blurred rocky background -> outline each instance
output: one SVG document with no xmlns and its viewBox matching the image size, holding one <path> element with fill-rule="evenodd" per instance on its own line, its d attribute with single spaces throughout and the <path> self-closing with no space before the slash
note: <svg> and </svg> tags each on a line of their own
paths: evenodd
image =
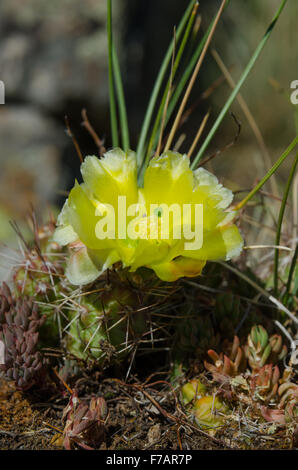
<svg viewBox="0 0 298 470">
<path fill-rule="evenodd" d="M 84 155 L 96 153 L 96 148 L 90 136 L 81 125 L 81 110 L 86 107 L 91 122 L 108 147 L 110 147 L 106 27 L 106 0 L 0 0 L 0 78 L 6 85 L 6 104 L 0 107 L 0 238 L 5 245 L 16 246 L 16 238 L 8 220 L 16 220 L 25 231 L 27 214 L 33 204 L 36 214 L 44 214 L 60 206 L 75 177 L 79 178 L 79 163 L 72 141 L 65 131 L 65 114 L 69 119 L 70 125 Z M 126 95 L 132 146 L 135 145 L 151 90 L 165 51 L 173 33 L 173 25 L 177 24 L 187 5 L 189 0 L 113 0 L 114 33 L 120 58 Z M 275 161 L 296 133 L 298 107 L 290 103 L 290 83 L 298 78 L 297 29 L 298 2 L 289 1 L 270 40 L 242 91 L 243 95 L 261 131 L 271 160 Z M 280 0 L 232 0 L 222 19 L 212 43 L 236 81 L 269 23 Z M 212 161 L 210 168 L 218 174 L 222 181 L 233 189 L 250 188 L 267 168 L 255 138 L 239 106 L 235 103 L 232 110 L 242 124 L 240 137 L 235 145 Z M 206 111 L 211 108 L 210 125 L 218 114 L 230 90 L 228 85 L 223 81 L 206 100 L 201 100 L 188 121 L 180 131 L 188 135 L 180 151 L 187 150 Z M 201 94 L 222 75 L 210 52 L 202 68 L 189 104 L 195 104 Z M 227 116 L 207 154 L 222 148 L 233 139 L 237 129 L 231 116 Z M 200 36 L 204 33 L 220 2 L 216 0 L 201 0 L 199 10 L 202 17 Z M 282 189 L 289 166 L 286 162 L 279 174 L 276 185 Z M 1 262 L 3 278 L 7 273 L 7 251 Z"/>
</svg>

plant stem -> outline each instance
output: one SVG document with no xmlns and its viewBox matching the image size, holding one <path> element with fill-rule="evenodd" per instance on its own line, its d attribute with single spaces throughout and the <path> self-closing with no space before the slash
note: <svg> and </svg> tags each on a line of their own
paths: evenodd
<svg viewBox="0 0 298 470">
<path fill-rule="evenodd" d="M 194 51 L 191 55 L 191 58 L 186 66 L 173 94 L 171 97 L 166 118 L 165 124 L 166 126 L 173 113 L 178 101 L 189 78 L 195 67 L 199 57 L 206 42 L 208 38 L 216 17 L 216 14 L 210 24 L 206 32 Z M 226 0 L 226 8 L 228 5 L 230 0 Z M 156 145 L 154 141 L 153 146 Z"/>
<path fill-rule="evenodd" d="M 163 113 L 160 131 L 159 139 L 155 155 L 159 155 L 161 150 L 162 144 L 162 140 L 165 122 L 168 106 L 172 90 L 172 85 L 174 73 L 175 57 L 176 40 L 175 37 L 175 28 L 174 31 L 174 40 L 173 49 L 172 60 L 171 71 L 168 84 L 166 88 L 167 88 L 167 94 L 163 109 Z"/>
</svg>

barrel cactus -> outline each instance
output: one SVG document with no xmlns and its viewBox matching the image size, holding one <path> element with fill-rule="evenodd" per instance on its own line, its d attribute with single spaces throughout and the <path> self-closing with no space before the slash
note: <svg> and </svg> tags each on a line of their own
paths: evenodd
<svg viewBox="0 0 298 470">
<path fill-rule="evenodd" d="M 58 244 L 52 240 L 55 227 L 55 223 L 52 221 L 39 227 L 36 227 L 34 231 L 34 239 L 33 243 L 26 243 L 22 252 L 20 263 L 16 267 L 13 272 L 13 281 L 14 293 L 17 297 L 21 298 L 25 296 L 32 299 L 38 305 L 40 313 L 45 316 L 45 320 L 40 330 L 40 340 L 43 345 L 51 347 L 58 346 L 62 335 L 62 331 L 65 324 L 65 315 L 63 311 L 60 307 L 64 300 L 74 289 L 68 282 L 65 276 L 65 270 L 66 254 L 64 249 Z"/>
<path fill-rule="evenodd" d="M 81 292 L 80 296 L 70 309 L 68 315 L 69 322 L 66 328 L 66 335 L 65 339 L 67 351 L 80 359 L 89 360 L 95 360 L 99 363 L 109 363 L 112 357 L 116 359 L 124 356 L 131 351 L 149 327 L 146 323 L 147 313 L 138 311 L 141 305 L 132 287 L 121 283 L 116 273 L 110 273 L 110 285 L 104 278 L 91 286 L 95 292 L 89 294 L 86 290 Z"/>
</svg>

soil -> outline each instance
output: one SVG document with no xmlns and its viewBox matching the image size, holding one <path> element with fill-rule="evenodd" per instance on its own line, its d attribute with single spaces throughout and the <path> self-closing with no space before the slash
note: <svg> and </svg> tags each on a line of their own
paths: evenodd
<svg viewBox="0 0 298 470">
<path fill-rule="evenodd" d="M 211 435 L 194 425 L 186 416 L 174 392 L 167 383 L 157 379 L 154 383 L 140 383 L 135 377 L 128 385 L 116 379 L 103 379 L 99 380 L 86 376 L 76 381 L 75 388 L 80 398 L 90 398 L 95 395 L 104 397 L 107 403 L 109 412 L 106 422 L 105 440 L 98 448 L 112 450 L 155 450 L 204 449 L 208 450 L 219 449 L 290 449 L 296 444 L 283 428 L 271 437 L 263 428 L 255 429 L 244 428 L 239 434 L 239 423 L 222 428 L 217 434 Z M 30 389 L 30 395 L 16 390 L 12 382 L 0 381 L 0 450 L 28 449 L 33 450 L 54 450 L 63 449 L 63 435 L 62 412 L 68 402 L 69 394 L 66 389 L 62 389 L 46 399 Z"/>
</svg>

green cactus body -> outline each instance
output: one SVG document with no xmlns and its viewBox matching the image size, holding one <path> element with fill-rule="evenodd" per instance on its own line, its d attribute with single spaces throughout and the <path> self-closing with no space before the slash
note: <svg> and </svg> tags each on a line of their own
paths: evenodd
<svg viewBox="0 0 298 470">
<path fill-rule="evenodd" d="M 219 335 L 215 333 L 210 316 L 200 314 L 199 312 L 195 314 L 191 312 L 189 315 L 185 315 L 185 318 L 179 319 L 176 324 L 176 338 L 175 355 L 179 360 L 183 360 L 187 355 L 196 355 L 196 357 L 203 356 L 210 347 L 217 348 L 219 344 Z"/>
<path fill-rule="evenodd" d="M 113 287 L 109 290 L 97 293 L 82 295 L 79 302 L 80 306 L 78 310 L 71 311 L 69 315 L 69 327 L 67 331 L 66 346 L 68 351 L 79 359 L 92 359 L 100 362 L 110 355 L 116 354 L 118 358 L 129 352 L 134 341 L 138 339 L 146 329 L 146 317 L 143 313 L 134 311 L 137 305 L 136 298 L 130 290 L 119 285 Z"/>
<path fill-rule="evenodd" d="M 26 296 L 33 299 L 38 305 L 41 315 L 45 315 L 45 321 L 40 330 L 39 342 L 43 346 L 53 347 L 58 346 L 65 323 L 65 318 L 59 308 L 59 304 L 63 302 L 65 295 L 69 295 L 73 289 L 69 284 L 65 278 L 64 272 L 65 268 L 65 253 L 62 247 L 56 243 L 51 241 L 51 236 L 55 227 L 51 224 L 48 224 L 39 229 L 34 245 L 31 249 L 26 249 L 22 263 L 15 270 L 13 275 L 14 291 L 16 297 Z"/>
<path fill-rule="evenodd" d="M 216 296 L 215 315 L 217 326 L 219 330 L 224 336 L 226 338 L 231 339 L 236 327 L 240 320 L 240 298 L 231 293 L 226 293 L 224 294 L 219 294 Z"/>
<path fill-rule="evenodd" d="M 25 268 L 19 268 L 15 275 L 14 282 L 18 289 L 18 295 L 25 295 L 33 299 L 38 305 L 41 313 L 46 319 L 40 331 L 40 341 L 43 346 L 54 346 L 58 345 L 61 332 L 65 323 L 56 303 L 58 301 L 63 299 L 62 292 L 69 294 L 69 289 L 65 289 L 61 280 L 64 278 L 59 276 L 57 272 L 55 276 L 50 272 L 46 272 L 43 265 L 39 263 L 30 264 L 30 271 L 27 273 Z"/>
</svg>

